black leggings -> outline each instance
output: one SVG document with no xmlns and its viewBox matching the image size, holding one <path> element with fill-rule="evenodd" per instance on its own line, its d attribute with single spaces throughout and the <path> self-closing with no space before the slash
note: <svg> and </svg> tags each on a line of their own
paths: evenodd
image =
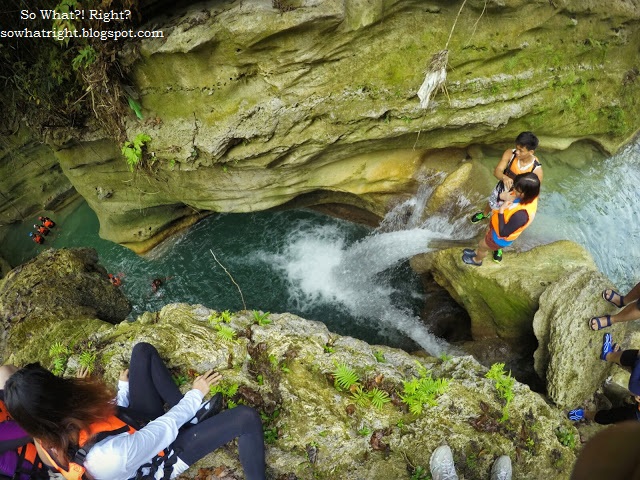
<svg viewBox="0 0 640 480">
<path fill-rule="evenodd" d="M 249 407 L 241 405 L 224 411 L 197 424 L 182 430 L 171 446 L 186 465 L 191 465 L 208 454 L 237 437 L 239 456 L 247 480 L 265 480 L 265 459 L 263 433 L 261 420 L 257 412 Z M 165 403 L 172 407 L 180 401 L 182 395 L 155 348 L 147 343 L 139 343 L 134 346 L 131 357 L 129 376 L 130 386 L 130 408 L 153 419 L 163 415 Z"/>
<path fill-rule="evenodd" d="M 637 405 L 625 405 L 623 406 L 617 407 L 607 410 L 601 410 L 596 413 L 594 417 L 594 421 L 599 424 L 606 425 L 631 420 L 638 421 L 638 409 Z"/>
</svg>

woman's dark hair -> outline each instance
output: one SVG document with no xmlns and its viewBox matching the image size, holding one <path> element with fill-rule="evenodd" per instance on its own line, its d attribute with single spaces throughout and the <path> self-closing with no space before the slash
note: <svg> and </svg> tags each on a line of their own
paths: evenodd
<svg viewBox="0 0 640 480">
<path fill-rule="evenodd" d="M 58 377 L 36 363 L 28 365 L 14 373 L 7 381 L 4 388 L 4 400 L 11 417 L 33 437 L 38 439 L 48 448 L 55 447 L 60 461 L 67 461 L 66 454 L 70 445 L 76 443 L 80 431 L 86 429 L 94 422 L 105 419 L 114 413 L 113 392 L 104 383 L 88 379 Z"/>
<path fill-rule="evenodd" d="M 513 187 L 523 193 L 523 197 L 521 200 L 521 204 L 527 204 L 532 202 L 536 198 L 537 198 L 540 192 L 540 181 L 537 175 L 531 172 L 517 175 L 514 180 Z"/>
<path fill-rule="evenodd" d="M 515 144 L 518 146 L 523 146 L 527 148 L 527 150 L 534 150 L 538 147 L 539 141 L 537 137 L 533 133 L 529 131 L 525 131 L 520 133 L 516 138 Z"/>
</svg>

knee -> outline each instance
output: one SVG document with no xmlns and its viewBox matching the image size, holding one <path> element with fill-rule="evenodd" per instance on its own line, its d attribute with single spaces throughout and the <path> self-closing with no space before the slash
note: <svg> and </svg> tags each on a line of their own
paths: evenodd
<svg viewBox="0 0 640 480">
<path fill-rule="evenodd" d="M 133 348 L 132 352 L 132 356 L 135 355 L 140 355 L 147 356 L 153 353 L 157 353 L 156 348 L 152 345 L 146 342 L 141 342 L 136 344 Z"/>
<path fill-rule="evenodd" d="M 18 369 L 16 366 L 8 364 L 0 366 L 0 389 L 3 389 L 6 382 L 13 373 L 15 373 Z"/>
<path fill-rule="evenodd" d="M 243 405 L 239 405 L 233 409 L 238 417 L 239 422 L 247 428 L 252 429 L 258 429 L 262 432 L 262 424 L 260 416 L 257 411 L 253 408 Z"/>
</svg>

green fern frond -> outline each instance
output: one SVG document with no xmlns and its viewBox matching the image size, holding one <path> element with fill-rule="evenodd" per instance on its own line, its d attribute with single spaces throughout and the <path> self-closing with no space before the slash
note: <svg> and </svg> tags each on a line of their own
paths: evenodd
<svg viewBox="0 0 640 480">
<path fill-rule="evenodd" d="M 366 407 L 369 403 L 370 399 L 368 394 L 362 388 L 359 384 L 352 392 L 352 396 L 357 405 L 362 407 Z"/>
<path fill-rule="evenodd" d="M 369 392 L 369 398 L 373 406 L 378 409 L 382 409 L 385 404 L 391 402 L 390 396 L 387 391 L 381 390 L 375 387 Z"/>
<path fill-rule="evenodd" d="M 359 379 L 357 375 L 353 369 L 345 364 L 341 363 L 336 365 L 336 369 L 333 371 L 334 381 L 334 386 L 339 389 L 348 390 L 354 385 L 356 385 L 359 383 Z"/>
<path fill-rule="evenodd" d="M 80 355 L 78 359 L 79 366 L 86 368 L 91 372 L 93 371 L 97 356 L 98 355 L 94 352 L 83 351 Z"/>
<path fill-rule="evenodd" d="M 223 339 L 231 342 L 235 340 L 236 334 L 235 330 L 232 328 L 228 326 L 223 324 L 220 324 L 216 326 L 217 334 L 219 337 Z"/>
<path fill-rule="evenodd" d="M 54 342 L 56 343 L 52 344 L 49 350 L 49 355 L 53 357 L 62 356 L 68 355 L 70 353 L 68 347 L 60 342 Z"/>
</svg>

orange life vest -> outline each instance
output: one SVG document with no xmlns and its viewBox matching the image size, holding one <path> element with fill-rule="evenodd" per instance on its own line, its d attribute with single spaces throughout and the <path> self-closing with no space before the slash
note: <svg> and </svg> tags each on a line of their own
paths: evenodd
<svg viewBox="0 0 640 480">
<path fill-rule="evenodd" d="M 90 425 L 89 428 L 80 432 L 78 442 L 78 450 L 81 460 L 78 460 L 78 452 L 76 458 L 72 459 L 66 469 L 60 466 L 48 451 L 44 447 L 42 448 L 50 464 L 68 480 L 80 480 L 84 477 L 86 470 L 83 465 L 84 458 L 89 449 L 96 443 L 109 436 L 116 435 L 126 432 L 132 434 L 135 429 L 114 415 L 103 421 L 96 422 Z"/>
<path fill-rule="evenodd" d="M 503 211 L 505 224 L 508 223 L 512 215 L 519 211 L 525 210 L 528 215 L 528 219 L 526 223 L 515 231 L 510 235 L 506 237 L 500 236 L 499 229 L 499 216 L 498 211 L 494 211 L 491 216 L 491 227 L 499 238 L 506 241 L 513 241 L 530 225 L 534 218 L 537 210 L 538 198 L 527 204 L 523 204 L 519 202 L 515 202 Z"/>
<path fill-rule="evenodd" d="M 43 448 L 46 456 L 51 465 L 68 480 L 79 480 L 86 479 L 86 470 L 83 464 L 87 454 L 94 445 L 108 437 L 118 435 L 125 432 L 130 434 L 134 433 L 136 429 L 113 414 L 105 420 L 91 424 L 88 429 L 82 430 L 79 435 L 76 456 L 71 459 L 67 468 L 61 467 L 52 457 L 50 453 Z M 164 457 L 167 450 L 158 453 L 156 457 Z"/>
<path fill-rule="evenodd" d="M 514 180 L 516 176 L 520 174 L 533 172 L 536 168 L 541 167 L 541 164 L 535 155 L 532 162 L 527 166 L 529 168 L 521 169 L 519 166 L 515 153 L 515 148 L 513 154 L 505 169 L 502 173 Z"/>
</svg>

